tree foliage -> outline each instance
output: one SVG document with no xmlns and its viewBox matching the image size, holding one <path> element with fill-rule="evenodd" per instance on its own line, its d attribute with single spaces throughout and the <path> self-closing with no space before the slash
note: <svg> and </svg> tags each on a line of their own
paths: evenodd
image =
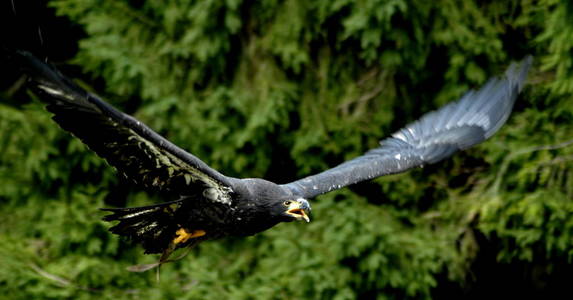
<svg viewBox="0 0 573 300">
<path fill-rule="evenodd" d="M 204 243 L 181 261 L 163 266 L 159 283 L 153 273 L 131 273 L 124 270 L 129 265 L 151 262 L 157 258 L 142 255 L 142 248 L 110 235 L 97 207 L 142 205 L 166 199 L 144 193 L 116 177 L 114 171 L 93 153 L 54 124 L 33 95 L 25 92 L 15 70 L 4 76 L 0 104 L 0 290 L 8 299 L 87 299 L 95 297 L 122 299 L 413 299 L 488 295 L 503 289 L 527 296 L 566 288 L 573 257 L 573 147 L 572 62 L 573 4 L 556 0 L 487 1 L 341 0 L 332 1 L 272 0 L 134 1 L 52 0 L 42 14 L 56 14 L 59 21 L 76 30 L 77 50 L 57 63 L 86 88 L 96 92 L 228 176 L 262 177 L 283 183 L 331 167 L 376 146 L 376 142 L 426 112 L 455 99 L 504 70 L 510 62 L 532 53 L 537 60 L 528 85 L 506 126 L 489 141 L 438 164 L 402 174 L 385 177 L 318 197 L 313 203 L 313 221 L 309 224 L 283 224 L 254 237 Z M 43 37 L 43 51 L 58 52 L 76 45 L 50 43 L 50 36 L 65 35 L 64 31 Z"/>
</svg>

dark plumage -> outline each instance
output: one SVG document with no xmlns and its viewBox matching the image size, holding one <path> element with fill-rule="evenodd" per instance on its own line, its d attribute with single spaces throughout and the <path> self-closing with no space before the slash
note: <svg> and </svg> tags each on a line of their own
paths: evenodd
<svg viewBox="0 0 573 300">
<path fill-rule="evenodd" d="M 30 86 L 47 105 L 47 109 L 54 114 L 53 119 L 65 130 L 73 134 L 120 172 L 138 184 L 181 196 L 178 200 L 144 207 L 103 209 L 112 213 L 103 219 L 119 222 L 110 229 L 113 233 L 128 237 L 142 244 L 147 253 L 163 253 L 163 262 L 174 249 L 194 245 L 202 241 L 227 236 L 249 236 L 268 229 L 281 222 L 308 219 L 310 207 L 306 199 L 361 181 L 384 175 L 402 172 L 414 167 L 437 162 L 457 151 L 478 144 L 493 135 L 507 120 L 517 95 L 523 86 L 532 60 L 528 58 L 518 64 L 512 64 L 503 77 L 490 79 L 480 90 L 469 92 L 460 100 L 428 114 L 381 142 L 379 147 L 329 170 L 281 186 L 262 179 L 239 179 L 225 176 L 210 167 L 196 157 L 168 141 L 134 118 L 115 109 L 96 96 L 87 92 L 62 75 L 53 67 L 24 52 L 14 53 L 14 58 L 28 75 Z"/>
</svg>

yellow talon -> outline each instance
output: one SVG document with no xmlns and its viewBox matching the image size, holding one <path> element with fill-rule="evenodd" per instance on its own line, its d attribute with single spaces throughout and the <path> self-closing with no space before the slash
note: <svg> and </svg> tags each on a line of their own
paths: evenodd
<svg viewBox="0 0 573 300">
<path fill-rule="evenodd" d="M 188 241 L 189 239 L 203 236 L 207 233 L 203 230 L 194 230 L 190 232 L 183 228 L 181 228 L 176 231 L 177 236 L 173 241 L 174 244 L 184 243 Z"/>
</svg>

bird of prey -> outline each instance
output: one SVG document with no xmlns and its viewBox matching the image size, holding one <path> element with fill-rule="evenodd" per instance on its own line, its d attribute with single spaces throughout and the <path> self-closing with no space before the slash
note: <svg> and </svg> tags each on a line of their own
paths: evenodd
<svg viewBox="0 0 573 300">
<path fill-rule="evenodd" d="M 531 57 L 510 65 L 504 75 L 492 78 L 477 91 L 470 91 L 460 99 L 424 116 L 380 142 L 380 146 L 326 171 L 285 184 L 278 184 L 259 178 L 242 179 L 225 176 L 196 157 L 173 144 L 136 119 L 119 111 L 95 95 L 86 91 L 64 76 L 53 66 L 43 62 L 26 52 L 16 52 L 14 59 L 27 75 L 29 85 L 53 115 L 53 120 L 79 139 L 121 173 L 143 187 L 151 187 L 170 195 L 178 195 L 177 200 L 143 207 L 119 208 L 105 208 L 110 213 L 103 218 L 108 221 L 118 221 L 109 231 L 141 243 L 146 253 L 162 253 L 161 261 L 166 261 L 170 253 L 178 248 L 190 247 L 204 241 L 230 236 L 249 236 L 266 230 L 281 222 L 297 220 L 309 221 L 310 206 L 308 199 L 352 184 L 385 175 L 403 172 L 409 169 L 438 162 L 454 153 L 482 142 L 494 134 L 508 119 L 517 96 L 523 87 L 532 61 Z"/>
</svg>

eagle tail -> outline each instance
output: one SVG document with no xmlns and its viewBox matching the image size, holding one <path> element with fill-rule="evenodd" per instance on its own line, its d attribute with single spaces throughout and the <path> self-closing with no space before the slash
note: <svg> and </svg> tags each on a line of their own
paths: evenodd
<svg viewBox="0 0 573 300">
<path fill-rule="evenodd" d="M 182 200 L 141 207 L 121 208 L 102 208 L 102 210 L 113 213 L 102 218 L 105 221 L 119 221 L 119 223 L 109 229 L 112 233 L 127 237 L 131 240 L 142 244 L 146 254 L 153 253 L 164 253 L 173 251 L 173 240 L 177 235 L 177 230 L 180 228 L 175 219 L 176 212 L 182 205 Z"/>
</svg>

